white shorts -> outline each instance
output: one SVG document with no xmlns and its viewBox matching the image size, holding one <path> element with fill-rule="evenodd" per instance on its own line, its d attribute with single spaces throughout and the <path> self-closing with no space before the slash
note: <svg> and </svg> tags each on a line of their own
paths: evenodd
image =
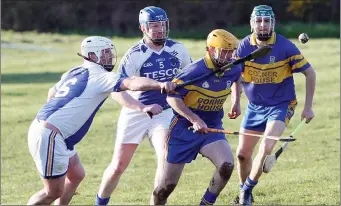
<svg viewBox="0 0 341 206">
<path fill-rule="evenodd" d="M 69 163 L 69 159 L 76 154 L 75 149 L 71 151 L 67 149 L 64 139 L 61 135 L 51 130 L 46 128 L 36 119 L 34 119 L 29 129 L 28 136 L 28 144 L 29 150 L 31 154 L 36 165 L 36 167 L 40 174 L 44 178 L 56 178 L 64 175 L 67 171 Z"/>
<path fill-rule="evenodd" d="M 172 109 L 167 109 L 150 119 L 145 113 L 129 109 L 130 108 L 123 107 L 120 114 L 117 125 L 116 145 L 121 144 L 140 144 L 145 136 L 149 136 L 147 137 L 151 139 L 155 130 L 162 129 L 168 129 L 170 125 L 171 119 L 173 115 Z"/>
</svg>

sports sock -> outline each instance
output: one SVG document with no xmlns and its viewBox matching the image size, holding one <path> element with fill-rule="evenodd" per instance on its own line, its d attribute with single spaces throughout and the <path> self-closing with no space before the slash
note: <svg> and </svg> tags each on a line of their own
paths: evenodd
<svg viewBox="0 0 341 206">
<path fill-rule="evenodd" d="M 244 190 L 252 191 L 252 190 L 256 185 L 258 182 L 259 181 L 254 181 L 252 180 L 248 177 L 244 184 L 242 188 Z"/>
<path fill-rule="evenodd" d="M 96 198 L 96 205 L 107 205 L 110 199 L 110 197 L 106 198 L 100 198 L 97 193 Z"/>
<path fill-rule="evenodd" d="M 206 192 L 203 197 L 200 203 L 200 205 L 213 205 L 215 202 L 218 196 L 218 194 L 214 194 L 209 191 L 209 189 L 207 189 Z"/>
</svg>

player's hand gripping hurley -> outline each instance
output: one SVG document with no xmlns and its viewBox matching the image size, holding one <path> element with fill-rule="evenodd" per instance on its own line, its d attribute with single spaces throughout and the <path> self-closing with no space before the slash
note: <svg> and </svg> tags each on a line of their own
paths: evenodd
<svg viewBox="0 0 341 206">
<path fill-rule="evenodd" d="M 244 62 L 259 58 L 267 55 L 272 49 L 272 47 L 268 45 L 262 47 L 260 47 L 248 55 L 244 57 L 230 63 L 226 65 L 211 72 L 193 79 L 182 83 L 183 84 L 177 84 L 175 90 L 182 87 L 193 84 L 194 83 L 202 80 L 217 73 L 223 72 L 227 70 L 227 69 Z M 151 119 L 153 115 L 151 112 L 147 112 L 147 114 Z M 165 91 L 161 91 L 161 93 L 165 93 Z M 165 110 L 168 107 L 164 107 Z"/>
</svg>

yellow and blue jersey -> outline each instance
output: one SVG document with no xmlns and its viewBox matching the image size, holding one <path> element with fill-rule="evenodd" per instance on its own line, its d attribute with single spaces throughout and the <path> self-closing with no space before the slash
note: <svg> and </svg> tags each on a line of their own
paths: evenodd
<svg viewBox="0 0 341 206">
<path fill-rule="evenodd" d="M 244 89 L 245 93 L 248 98 L 249 102 L 257 105 L 270 106 L 292 101 L 296 99 L 295 88 L 293 76 L 293 73 L 302 72 L 311 66 L 295 45 L 295 44 L 281 35 L 274 32 L 272 36 L 267 43 L 273 48 L 271 52 L 264 57 L 258 58 L 252 61 L 246 61 L 242 67 L 242 73 Z M 256 37 L 253 33 L 243 39 L 235 53 L 235 58 L 241 58 L 249 54 L 257 49 Z"/>
<path fill-rule="evenodd" d="M 224 114 L 223 109 L 223 105 L 231 91 L 231 85 L 241 77 L 241 66 L 236 66 L 221 74 L 213 75 L 205 79 L 176 90 L 176 93 L 167 95 L 174 97 L 181 98 L 189 109 L 196 114 L 209 126 L 221 125 Z M 207 56 L 187 66 L 173 79 L 173 82 L 179 84 L 211 72 L 213 71 L 214 65 L 208 56 Z M 179 115 L 174 111 L 175 115 L 180 121 L 185 119 Z"/>
</svg>

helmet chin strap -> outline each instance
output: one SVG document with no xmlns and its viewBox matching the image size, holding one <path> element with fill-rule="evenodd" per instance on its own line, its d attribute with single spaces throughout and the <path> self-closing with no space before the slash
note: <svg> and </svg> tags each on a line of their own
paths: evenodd
<svg viewBox="0 0 341 206">
<path fill-rule="evenodd" d="M 101 66 L 107 71 L 110 72 L 112 71 L 115 65 L 105 65 L 98 63 L 87 57 L 86 57 L 79 53 L 77 53 L 78 55 L 79 56 L 86 60 Z"/>
</svg>

